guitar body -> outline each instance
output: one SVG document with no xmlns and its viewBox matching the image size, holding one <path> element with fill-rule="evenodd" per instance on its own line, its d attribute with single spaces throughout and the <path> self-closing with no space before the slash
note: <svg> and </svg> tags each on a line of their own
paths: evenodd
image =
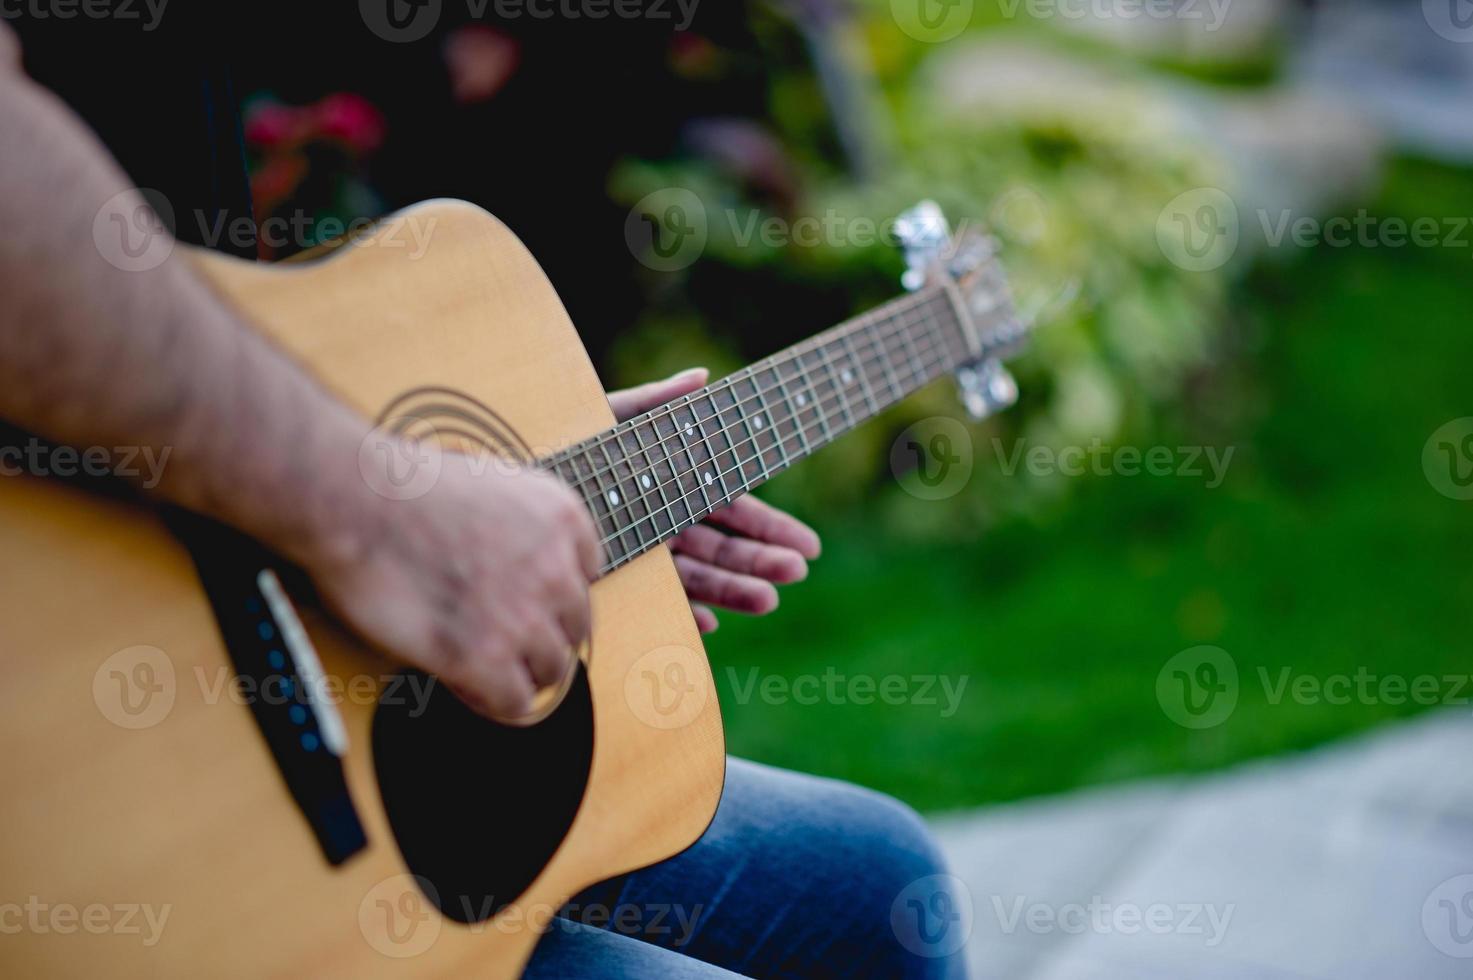
<svg viewBox="0 0 1473 980">
<path fill-rule="evenodd" d="M 402 719 L 388 725 L 378 698 L 399 668 L 310 610 L 302 615 L 328 677 L 342 683 L 338 705 L 349 739 L 342 766 L 367 844 L 336 867 L 326 860 L 249 708 L 231 694 L 232 661 L 189 553 L 151 510 L 42 478 L 0 479 L 0 599 L 4 609 L 0 733 L 7 750 L 0 772 L 0 973 L 10 976 L 405 976 L 517 976 L 557 907 L 590 883 L 664 859 L 693 843 L 709 824 L 722 791 L 724 751 L 717 701 L 700 640 L 669 553 L 657 546 L 592 586 L 593 631 L 578 684 L 546 721 L 524 730 L 452 720 L 453 738 L 400 742 Z M 497 221 L 471 205 L 435 201 L 392 217 L 366 236 L 317 261 L 268 266 L 201 253 L 197 265 L 228 301 L 364 415 L 473 406 L 484 446 L 519 445 L 539 457 L 611 426 L 605 393 L 553 288 L 523 246 Z M 551 855 L 510 895 L 500 879 L 485 885 L 494 917 L 443 914 L 421 894 L 404 854 L 427 847 L 462 851 L 473 869 L 526 860 L 529 832 Z M 462 783 L 439 803 L 455 813 L 432 842 L 433 825 L 421 820 L 417 840 L 397 837 L 380 788 L 385 753 L 396 754 L 402 786 L 443 768 Z M 674 664 L 684 685 L 674 693 L 657 689 Z M 551 794 L 563 810 L 542 815 Z M 439 692 L 436 711 L 455 712 Z"/>
</svg>

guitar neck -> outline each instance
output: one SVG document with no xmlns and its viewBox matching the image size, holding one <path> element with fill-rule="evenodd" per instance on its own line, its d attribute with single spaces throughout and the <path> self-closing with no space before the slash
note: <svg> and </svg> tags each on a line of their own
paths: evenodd
<svg viewBox="0 0 1473 980">
<path fill-rule="evenodd" d="M 932 287 L 899 298 L 565 450 L 540 462 L 580 493 L 597 521 L 605 550 L 605 574 L 702 519 L 933 380 L 956 369 L 967 357 L 967 343 L 948 295 L 943 287 Z"/>
</svg>

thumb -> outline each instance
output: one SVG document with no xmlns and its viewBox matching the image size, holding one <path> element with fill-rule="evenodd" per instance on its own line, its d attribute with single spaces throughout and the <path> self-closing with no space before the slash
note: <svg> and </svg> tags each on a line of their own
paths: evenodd
<svg viewBox="0 0 1473 980">
<path fill-rule="evenodd" d="M 623 421 L 680 396 L 704 387 L 710 372 L 702 366 L 683 371 L 663 380 L 650 382 L 634 387 L 608 393 L 608 401 L 617 421 Z"/>
</svg>

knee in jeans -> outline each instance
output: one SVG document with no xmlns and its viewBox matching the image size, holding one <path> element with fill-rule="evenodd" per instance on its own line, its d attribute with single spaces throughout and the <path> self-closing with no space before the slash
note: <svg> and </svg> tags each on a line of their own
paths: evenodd
<svg viewBox="0 0 1473 980">
<path fill-rule="evenodd" d="M 855 829 L 865 840 L 871 860 L 867 862 L 877 878 L 883 878 L 897 890 L 915 879 L 945 872 L 945 863 L 938 846 L 927 824 L 915 810 L 895 798 L 878 792 L 860 789 L 856 791 L 856 810 Z"/>
<path fill-rule="evenodd" d="M 857 879 L 854 899 L 863 903 L 855 912 L 882 941 L 866 955 L 867 968 L 876 971 L 875 975 L 902 977 L 944 977 L 957 975 L 960 948 L 971 931 L 970 903 L 955 891 L 959 887 L 949 876 L 945 861 L 927 823 L 912 809 L 894 798 L 866 790 L 856 790 L 851 813 L 857 859 L 854 875 Z"/>
</svg>

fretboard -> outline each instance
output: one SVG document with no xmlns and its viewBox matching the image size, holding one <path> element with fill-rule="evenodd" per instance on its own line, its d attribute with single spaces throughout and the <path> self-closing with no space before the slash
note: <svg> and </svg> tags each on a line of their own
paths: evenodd
<svg viewBox="0 0 1473 980">
<path fill-rule="evenodd" d="M 945 290 L 933 287 L 900 298 L 637 417 L 540 462 L 581 494 L 599 526 L 605 554 L 605 574 L 700 520 L 935 379 L 956 369 L 966 358 L 966 343 Z"/>
</svg>

